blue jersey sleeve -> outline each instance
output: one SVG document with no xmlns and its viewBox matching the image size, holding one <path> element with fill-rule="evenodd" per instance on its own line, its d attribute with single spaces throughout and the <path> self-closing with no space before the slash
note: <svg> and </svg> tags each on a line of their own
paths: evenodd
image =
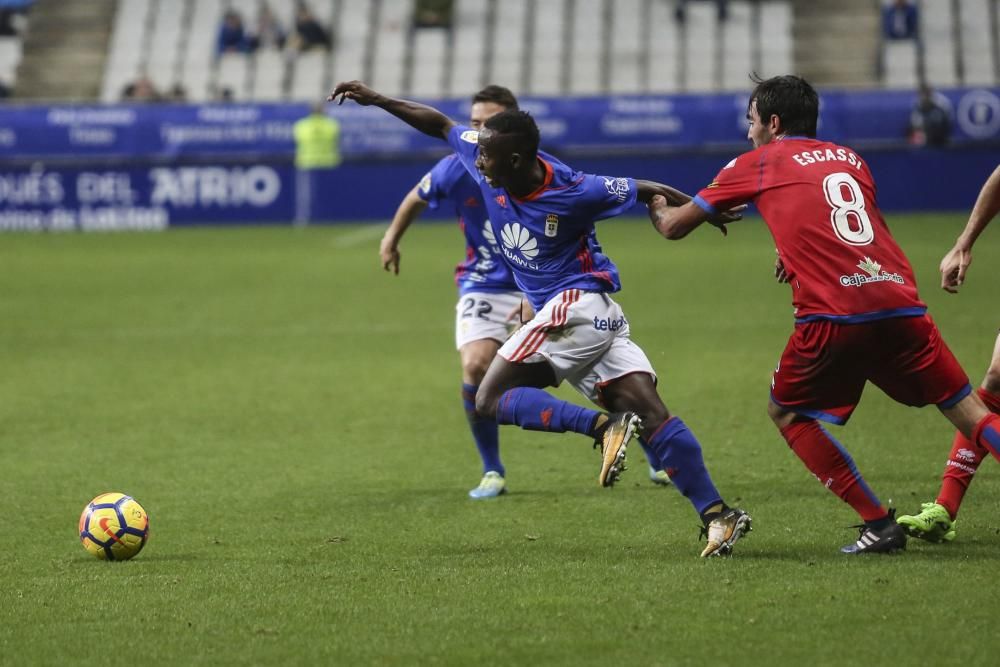
<svg viewBox="0 0 1000 667">
<path fill-rule="evenodd" d="M 457 182 L 467 173 L 455 155 L 449 155 L 438 162 L 419 182 L 417 190 L 418 196 L 426 202 L 431 209 L 437 209 L 441 202 L 449 199 Z"/>
<path fill-rule="evenodd" d="M 635 205 L 637 197 L 637 188 L 634 180 L 630 178 L 611 177 L 586 174 L 582 183 L 585 199 L 589 207 L 589 213 L 593 220 L 600 220 L 616 216 L 630 209 Z"/>
<path fill-rule="evenodd" d="M 478 132 L 466 126 L 456 125 L 450 129 L 447 139 L 450 146 L 466 170 L 470 174 L 477 184 L 481 183 L 482 177 L 475 165 L 478 152 Z"/>
</svg>

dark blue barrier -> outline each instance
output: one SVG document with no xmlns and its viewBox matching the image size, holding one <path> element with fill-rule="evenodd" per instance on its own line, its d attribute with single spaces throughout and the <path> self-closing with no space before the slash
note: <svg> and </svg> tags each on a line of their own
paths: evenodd
<svg viewBox="0 0 1000 667">
<path fill-rule="evenodd" d="M 295 216 L 295 171 L 290 163 L 98 168 L 43 166 L 0 169 L 0 230 L 81 229 L 159 229 L 169 225 L 269 223 L 290 224 Z M 994 146 L 971 147 L 936 149 L 901 148 L 860 151 L 875 175 L 880 205 L 884 211 L 969 210 L 984 180 L 1000 161 L 1000 151 Z M 348 163 L 319 177 L 326 180 L 313 186 L 312 220 L 327 222 L 389 219 L 402 198 L 434 162 L 427 159 L 396 162 Z M 706 184 L 739 150 L 728 152 L 680 152 L 665 156 L 565 156 L 568 163 L 579 169 L 604 175 L 637 177 L 661 181 L 693 194 Z M 441 219 L 454 218 L 454 213 L 440 209 L 425 216 Z M 642 215 L 645 210 L 638 206 L 633 213 Z"/>
<path fill-rule="evenodd" d="M 969 210 L 984 182 L 1000 162 L 1000 145 L 937 149 L 903 147 L 864 150 L 860 152 L 874 174 L 878 188 L 879 207 L 888 212 Z M 433 162 L 410 161 L 390 164 L 345 165 L 334 173 L 327 196 L 313 205 L 317 220 L 339 220 L 390 219 L 401 199 L 420 179 Z M 560 155 L 574 168 L 601 175 L 634 177 L 660 181 L 692 194 L 707 185 L 724 165 L 750 145 L 728 151 L 706 152 L 679 152 L 668 155 L 642 156 L 634 155 L 604 156 Z M 452 218 L 453 214 L 442 208 L 435 212 L 427 211 L 425 217 Z M 645 215 L 645 208 L 637 205 L 632 214 Z"/>
</svg>

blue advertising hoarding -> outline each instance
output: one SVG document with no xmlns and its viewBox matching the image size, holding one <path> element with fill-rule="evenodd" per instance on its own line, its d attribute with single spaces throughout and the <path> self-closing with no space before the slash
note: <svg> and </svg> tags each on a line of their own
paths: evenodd
<svg viewBox="0 0 1000 667">
<path fill-rule="evenodd" d="M 122 168 L 42 167 L 0 170 L 0 230 L 49 231 L 74 230 L 155 230 L 174 225 L 236 223 L 281 223 L 290 221 L 294 211 L 294 169 L 289 165 L 232 165 L 132 166 Z"/>
<path fill-rule="evenodd" d="M 292 166 L 294 122 L 310 112 L 305 104 L 231 104 L 227 105 L 23 106 L 0 107 L 0 230 L 119 229 L 160 229 L 171 225 L 208 224 L 289 223 L 296 215 L 296 173 Z M 732 157 L 747 149 L 744 94 L 528 99 L 521 103 L 538 121 L 546 148 L 579 169 L 607 175 L 625 175 L 663 181 L 689 192 L 698 191 Z M 906 145 L 905 138 L 915 94 L 909 91 L 825 92 L 822 97 L 820 137 L 859 148 L 879 182 L 879 203 L 886 211 L 968 208 L 978 187 L 1000 160 L 1000 89 L 958 89 L 943 91 L 954 120 L 954 142 L 946 149 L 924 149 Z M 344 165 L 319 179 L 310 208 L 315 221 L 387 220 L 400 200 L 447 148 L 444 142 L 420 134 L 382 110 L 349 104 L 328 106 L 329 113 L 341 120 Z M 468 101 L 434 102 L 456 120 L 468 117 Z M 449 218 L 448 210 L 427 215 Z"/>
<path fill-rule="evenodd" d="M 205 157 L 289 156 L 293 150 L 292 125 L 310 111 L 306 104 L 229 104 L 223 105 L 23 106 L 0 107 L 0 159 L 201 159 Z M 688 95 L 575 98 L 526 98 L 521 105 L 537 119 L 547 149 L 574 151 L 656 151 L 744 145 L 746 128 L 746 94 Z M 825 139 L 845 144 L 899 142 L 904 140 L 915 95 L 910 91 L 823 92 L 819 134 Z M 342 150 L 348 158 L 393 157 L 443 151 L 443 144 L 412 129 L 380 109 L 349 104 L 328 106 L 328 112 L 342 122 Z M 940 91 L 952 111 L 955 143 L 1000 140 L 1000 89 L 957 89 Z M 448 115 L 460 121 L 468 117 L 468 102 L 454 100 L 434 103 Z"/>
</svg>

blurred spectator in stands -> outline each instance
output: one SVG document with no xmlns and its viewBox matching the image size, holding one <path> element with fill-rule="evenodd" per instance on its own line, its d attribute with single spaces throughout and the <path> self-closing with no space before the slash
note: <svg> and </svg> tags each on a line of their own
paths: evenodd
<svg viewBox="0 0 1000 667">
<path fill-rule="evenodd" d="M 918 8 L 909 0 L 894 0 L 891 4 L 885 6 L 883 13 L 883 30 L 886 38 L 896 40 L 912 39 L 917 36 L 918 22 Z"/>
<path fill-rule="evenodd" d="M 244 29 L 242 17 L 237 11 L 229 9 L 224 15 L 223 21 L 220 27 L 217 39 L 217 54 L 230 53 L 247 53 L 250 49 L 250 44 Z"/>
<path fill-rule="evenodd" d="M 264 49 L 271 49 L 280 50 L 284 48 L 287 36 L 286 31 L 267 4 L 263 4 L 260 10 L 254 32 L 249 38 L 251 50 Z"/>
<path fill-rule="evenodd" d="M 220 88 L 216 88 L 214 92 L 214 102 L 221 103 L 230 103 L 234 101 L 234 94 L 231 88 L 227 87 Z"/>
<path fill-rule="evenodd" d="M 150 79 L 145 76 L 140 76 L 138 79 L 126 85 L 122 92 L 123 101 L 136 102 L 157 102 L 162 100 L 161 96 Z"/>
<path fill-rule="evenodd" d="M 18 36 L 19 31 L 15 26 L 15 19 L 13 10 L 0 8 L 0 37 Z"/>
<path fill-rule="evenodd" d="M 948 99 L 934 92 L 927 84 L 920 86 L 919 96 L 911 112 L 909 132 L 909 142 L 915 145 L 938 147 L 947 145 L 951 132 L 951 117 Z"/>
<path fill-rule="evenodd" d="M 324 103 L 316 103 L 312 107 L 309 115 L 297 121 L 293 127 L 293 134 L 296 146 L 295 152 L 296 180 L 296 206 L 295 223 L 301 225 L 307 224 L 311 219 L 313 193 L 332 192 L 330 174 L 341 163 L 340 144 L 340 123 L 327 115 Z"/>
<path fill-rule="evenodd" d="M 676 0 L 675 17 L 677 21 L 682 23 L 686 21 L 687 6 L 691 0 Z M 718 14 L 718 21 L 722 22 L 726 20 L 728 16 L 728 0 L 712 0 L 716 3 Z"/>
<path fill-rule="evenodd" d="M 0 80 L 0 99 L 6 99 L 12 96 L 13 91 L 9 85 L 7 85 L 4 81 Z"/>
<path fill-rule="evenodd" d="M 415 8 L 414 19 L 414 26 L 419 28 L 422 27 L 442 27 L 447 28 L 451 26 L 453 9 L 453 0 L 417 0 Z"/>
<path fill-rule="evenodd" d="M 329 50 L 332 45 L 329 33 L 316 19 L 307 4 L 301 3 L 297 6 L 296 14 L 295 33 L 293 37 L 293 48 L 297 51 L 304 52 L 316 47 L 320 47 Z"/>
<path fill-rule="evenodd" d="M 16 36 L 23 32 L 26 26 L 27 20 L 26 16 L 34 0 L 0 0 L 0 36 Z"/>
<path fill-rule="evenodd" d="M 175 83 L 171 88 L 168 94 L 166 95 L 165 100 L 174 103 L 185 103 L 187 100 L 187 95 L 186 90 L 183 85 L 179 83 Z"/>
</svg>

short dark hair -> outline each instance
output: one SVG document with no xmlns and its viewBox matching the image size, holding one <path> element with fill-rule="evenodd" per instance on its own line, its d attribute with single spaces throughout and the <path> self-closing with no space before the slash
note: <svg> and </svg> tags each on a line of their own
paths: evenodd
<svg viewBox="0 0 1000 667">
<path fill-rule="evenodd" d="M 492 84 L 486 86 L 474 95 L 472 99 L 472 104 L 485 102 L 490 103 L 494 103 L 505 108 L 507 110 L 518 110 L 519 108 L 517 100 L 513 93 L 507 88 L 502 86 Z"/>
<path fill-rule="evenodd" d="M 512 137 L 518 152 L 524 153 L 528 157 L 536 156 L 540 140 L 540 135 L 538 127 L 531 115 L 525 111 L 509 109 L 495 115 L 485 121 L 484 126 L 501 136 Z"/>
<path fill-rule="evenodd" d="M 755 74 L 750 77 L 756 84 L 748 104 L 748 111 L 755 100 L 760 120 L 766 124 L 773 114 L 778 116 L 781 122 L 782 130 L 786 135 L 816 137 L 819 108 L 818 96 L 814 88 L 803 78 L 792 75 L 777 76 L 764 80 Z"/>
</svg>

